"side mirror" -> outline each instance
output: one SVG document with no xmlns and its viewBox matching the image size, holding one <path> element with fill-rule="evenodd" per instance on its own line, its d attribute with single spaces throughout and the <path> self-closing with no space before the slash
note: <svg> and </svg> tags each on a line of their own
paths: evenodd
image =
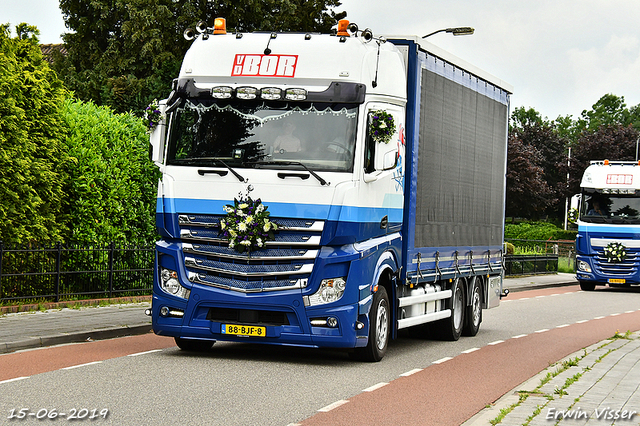
<svg viewBox="0 0 640 426">
<path fill-rule="evenodd" d="M 151 155 L 151 159 L 158 167 L 162 166 L 164 158 L 164 152 L 166 136 L 166 116 L 153 128 L 150 134 L 150 143 L 152 148 Z M 166 101 L 161 101 L 158 107 L 163 117 L 165 116 L 166 108 Z"/>
<path fill-rule="evenodd" d="M 392 151 L 386 153 L 383 158 L 383 166 L 381 170 L 386 171 L 390 170 L 395 169 L 398 163 L 399 155 L 398 151 Z"/>
</svg>

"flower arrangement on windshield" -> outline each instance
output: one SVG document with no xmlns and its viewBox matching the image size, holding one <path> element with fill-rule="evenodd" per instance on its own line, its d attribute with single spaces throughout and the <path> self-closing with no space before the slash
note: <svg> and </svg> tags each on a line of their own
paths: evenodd
<svg viewBox="0 0 640 426">
<path fill-rule="evenodd" d="M 375 142 L 389 143 L 395 131 L 395 123 L 392 115 L 382 110 L 378 110 L 370 112 L 370 135 Z"/>
<path fill-rule="evenodd" d="M 626 248 L 624 245 L 618 242 L 610 242 L 604 249 L 604 253 L 609 263 L 621 262 L 625 260 L 627 255 Z"/>
<path fill-rule="evenodd" d="M 267 241 L 275 240 L 275 233 L 278 229 L 278 225 L 269 219 L 270 214 L 267 210 L 267 206 L 263 205 L 260 199 L 254 200 L 248 196 L 248 192 L 253 188 L 248 188 L 247 195 L 234 199 L 234 205 L 229 204 L 224 207 L 227 217 L 220 220 L 220 231 L 222 235 L 228 239 L 230 248 L 235 250 L 241 253 L 246 251 L 250 252 L 265 247 Z"/>
<path fill-rule="evenodd" d="M 164 118 L 164 117 L 159 109 L 158 101 L 154 99 L 146 108 L 144 112 L 144 116 L 143 119 L 148 131 L 152 131 Z"/>
</svg>

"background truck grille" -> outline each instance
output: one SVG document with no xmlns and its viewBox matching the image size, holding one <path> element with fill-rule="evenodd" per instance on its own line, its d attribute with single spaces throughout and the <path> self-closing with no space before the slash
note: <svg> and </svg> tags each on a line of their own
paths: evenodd
<svg viewBox="0 0 640 426">
<path fill-rule="evenodd" d="M 190 281 L 215 287 L 244 292 L 254 292 L 304 288 L 313 269 L 314 263 L 319 251 L 321 234 L 324 227 L 324 221 L 271 218 L 279 226 L 275 241 L 269 241 L 265 248 L 247 253 L 239 253 L 228 247 L 228 241 L 220 235 L 219 221 L 225 215 L 195 215 L 179 214 L 179 223 L 184 265 L 188 273 Z"/>
<path fill-rule="evenodd" d="M 627 255 L 625 261 L 618 263 L 611 263 L 607 261 L 607 257 L 605 256 L 603 248 L 598 248 L 594 261 L 594 266 L 597 272 L 601 274 L 623 277 L 634 275 L 640 264 L 640 251 L 628 248 L 627 249 Z"/>
</svg>

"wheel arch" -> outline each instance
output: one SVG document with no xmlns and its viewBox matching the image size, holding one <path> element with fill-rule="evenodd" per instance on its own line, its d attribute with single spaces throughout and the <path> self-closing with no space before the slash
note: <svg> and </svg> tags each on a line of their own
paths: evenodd
<svg viewBox="0 0 640 426">
<path fill-rule="evenodd" d="M 396 320 L 397 316 L 397 280 L 398 262 L 395 254 L 392 250 L 388 250 L 381 254 L 377 262 L 370 289 L 372 295 L 378 290 L 378 286 L 382 286 L 386 289 L 390 304 L 391 316 L 391 338 L 395 340 L 397 332 L 397 324 Z"/>
</svg>

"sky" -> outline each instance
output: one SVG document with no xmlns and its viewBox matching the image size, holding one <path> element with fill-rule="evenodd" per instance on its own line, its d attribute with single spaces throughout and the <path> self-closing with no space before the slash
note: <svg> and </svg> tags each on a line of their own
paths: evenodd
<svg viewBox="0 0 640 426">
<path fill-rule="evenodd" d="M 445 33 L 434 34 L 428 40 L 441 48 L 512 85 L 515 91 L 510 100 L 512 110 L 518 107 L 533 108 L 550 120 L 569 115 L 578 118 L 583 110 L 588 110 L 604 95 L 610 93 L 624 98 L 628 107 L 640 104 L 640 0 L 363 0 L 342 0 L 342 5 L 335 11 L 347 11 L 347 19 L 358 24 L 360 29 L 370 28 L 375 35 L 424 35 L 440 29 L 462 26 L 475 27 L 475 34 L 468 36 L 455 36 Z M 39 27 L 41 43 L 59 43 L 61 34 L 67 31 L 58 6 L 58 0 L 0 0 L 0 23 L 10 23 L 12 29 L 21 21 Z"/>
</svg>

